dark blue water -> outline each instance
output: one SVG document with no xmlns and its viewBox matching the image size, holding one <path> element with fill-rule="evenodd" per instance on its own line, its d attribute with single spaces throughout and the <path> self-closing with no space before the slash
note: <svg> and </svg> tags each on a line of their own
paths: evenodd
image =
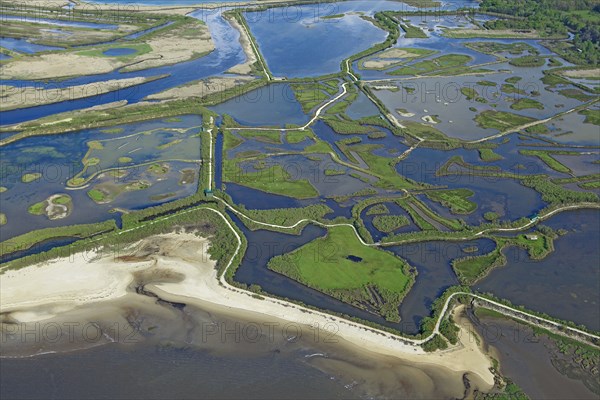
<svg viewBox="0 0 600 400">
<path fill-rule="evenodd" d="M 220 114 L 227 114 L 231 116 L 240 124 L 246 126 L 269 126 L 284 127 L 286 123 L 302 125 L 309 121 L 309 117 L 302 110 L 301 104 L 297 101 L 291 88 L 288 84 L 276 83 L 256 89 L 210 108 L 212 110 Z"/>
<path fill-rule="evenodd" d="M 511 248 L 505 252 L 508 262 L 506 266 L 495 270 L 487 277 L 474 286 L 477 290 L 492 293 L 499 297 L 510 300 L 517 305 L 522 305 L 530 309 L 547 313 L 552 316 L 582 324 L 591 329 L 600 330 L 600 257 L 597 246 L 600 242 L 600 212 L 596 210 L 581 210 L 561 213 L 542 223 L 555 229 L 567 229 L 569 233 L 555 240 L 555 251 L 542 260 L 538 261 L 531 260 L 523 249 Z"/>
<path fill-rule="evenodd" d="M 0 194 L 0 212 L 7 214 L 8 222 L 0 228 L 0 234 L 3 240 L 37 229 L 75 224 L 90 223 L 110 219 L 118 218 L 118 214 L 109 212 L 115 207 L 130 209 L 144 208 L 191 195 L 197 191 L 197 181 L 183 186 L 178 185 L 179 171 L 185 168 L 198 169 L 197 165 L 172 161 L 170 173 L 162 180 L 147 176 L 146 167 L 128 169 L 130 174 L 127 179 L 142 179 L 151 180 L 152 186 L 148 189 L 124 193 L 108 204 L 96 204 L 86 195 L 90 187 L 79 190 L 66 190 L 66 182 L 82 169 L 81 161 L 88 149 L 87 141 L 115 138 L 139 132 L 163 128 L 182 128 L 202 125 L 201 117 L 197 115 L 180 116 L 180 122 L 166 122 L 161 119 L 114 127 L 124 129 L 119 134 L 102 133 L 103 129 L 95 129 L 51 136 L 51 141 L 46 137 L 30 137 L 2 147 L 2 156 L 0 160 L 0 185 L 9 188 L 6 192 Z M 30 205 L 44 200 L 49 196 L 58 193 L 66 193 L 73 198 L 73 211 L 66 219 L 50 220 L 43 216 L 30 215 L 27 210 Z M 42 173 L 41 180 L 30 183 L 22 183 L 21 178 L 23 173 Z M 172 192 L 172 197 L 163 199 L 151 198 L 155 196 Z M 107 182 L 115 178 L 98 178 L 90 183 Z M 140 161 L 153 159 L 151 154 Z M 199 147 L 196 159 L 200 157 Z"/>
<path fill-rule="evenodd" d="M 319 76 L 339 71 L 341 60 L 370 47 L 376 43 L 384 41 L 387 34 L 355 14 L 338 19 L 326 20 L 321 19 L 319 14 L 322 10 L 322 4 L 303 6 L 271 9 L 263 12 L 251 12 L 245 14 L 251 31 L 254 35 L 272 73 L 276 76 L 296 77 Z"/>
<path fill-rule="evenodd" d="M 109 56 L 123 56 L 135 54 L 138 50 L 131 48 L 112 48 L 103 52 L 104 55 Z"/>
<path fill-rule="evenodd" d="M 259 190 L 236 184 L 228 181 L 225 185 L 227 194 L 230 195 L 234 203 L 242 205 L 250 209 L 262 209 L 285 208 L 302 207 L 311 204 L 312 200 L 300 200 L 290 197 L 267 193 Z"/>
<path fill-rule="evenodd" d="M 365 134 L 359 135 L 337 134 L 331 127 L 321 120 L 318 120 L 315 124 L 311 126 L 317 137 L 330 143 L 332 148 L 341 160 L 348 162 L 353 163 L 339 148 L 335 142 L 350 138 L 357 137 L 361 140 L 360 144 L 370 144 L 379 145 L 380 148 L 373 150 L 373 154 L 388 158 L 400 155 L 405 150 L 409 147 L 403 143 L 403 139 L 395 135 L 387 128 L 377 126 L 375 129 L 386 134 L 384 138 L 372 139 Z"/>
<path fill-rule="evenodd" d="M 466 242 L 447 242 L 441 241 L 416 243 L 386 248 L 406 260 L 411 266 L 416 268 L 418 274 L 415 283 L 403 301 L 400 307 L 400 314 L 405 332 L 415 334 L 419 332 L 422 318 L 430 315 L 432 303 L 449 287 L 459 284 L 458 280 L 451 266 L 451 260 L 469 255 L 479 255 L 491 252 L 495 247 L 495 243 L 487 238 Z M 466 253 L 462 250 L 476 245 L 477 251 L 473 253 Z"/>
<path fill-rule="evenodd" d="M 15 21 L 35 23 L 46 24 L 50 25 L 71 27 L 84 28 L 89 28 L 111 30 L 116 30 L 118 27 L 118 25 L 101 23 L 87 22 L 76 21 L 68 20 L 61 20 L 44 18 L 38 17 L 16 16 L 2 14 L 0 17 L 0 21 Z"/>
<path fill-rule="evenodd" d="M 32 43 L 24 39 L 11 38 L 5 37 L 0 37 L 0 46 L 13 51 L 30 54 L 39 52 L 55 50 L 61 50 L 61 47 L 56 47 L 43 45 Z"/>
<path fill-rule="evenodd" d="M 79 240 L 79 238 L 72 238 L 68 237 L 62 238 L 56 238 L 37 243 L 29 249 L 25 250 L 16 250 L 17 247 L 12 247 L 10 242 L 4 244 L 4 238 L 1 238 L 1 230 L 0 233 L 0 242 L 2 242 L 2 250 L 5 254 L 0 257 L 0 263 L 6 263 L 20 258 L 45 252 L 57 247 L 67 246 Z M 16 251 L 13 251 L 14 248 Z"/>
<path fill-rule="evenodd" d="M 441 187 L 456 188 L 466 188 L 472 190 L 475 195 L 469 199 L 478 204 L 477 210 L 470 215 L 451 215 L 448 210 L 434 202 L 427 200 L 424 195 L 420 198 L 429 206 L 446 217 L 461 218 L 470 224 L 479 224 L 484 222 L 483 214 L 488 211 L 493 211 L 501 215 L 501 219 L 515 220 L 539 210 L 545 206 L 539 193 L 522 185 L 515 179 L 476 176 L 477 171 L 463 175 L 436 176 L 436 171 L 449 159 L 455 155 L 461 155 L 465 161 L 477 165 L 487 164 L 479 161 L 477 150 L 464 150 L 460 149 L 449 152 L 422 148 L 418 148 L 412 152 L 408 158 L 397 164 L 396 170 L 401 174 L 409 178 Z M 514 156 L 501 161 L 500 164 L 511 165 L 512 169 L 507 172 L 516 172 L 515 166 L 521 162 L 528 168 L 521 172 L 527 175 L 545 169 L 535 159 L 527 160 L 523 156 L 519 159 Z"/>
<path fill-rule="evenodd" d="M 382 215 L 392 215 L 405 216 L 410 222 L 409 224 L 394 231 L 390 234 L 396 234 L 411 232 L 420 230 L 414 223 L 408 213 L 401 207 L 395 203 L 389 202 L 383 204 L 390 210 L 389 214 L 379 214 Z M 381 240 L 389 234 L 381 232 L 374 227 L 373 220 L 377 215 L 367 215 L 367 213 L 373 206 L 365 208 L 361 215 L 362 220 L 374 241 L 377 242 Z"/>
<path fill-rule="evenodd" d="M 278 255 L 290 252 L 313 240 L 326 235 L 326 229 L 313 225 L 307 225 L 299 236 L 261 230 L 252 231 L 246 228 L 240 220 L 230 212 L 230 216 L 243 233 L 248 242 L 248 249 L 234 277 L 236 281 L 250 285 L 258 283 L 267 293 L 301 302 L 314 307 L 361 318 L 388 326 L 392 326 L 398 329 L 403 329 L 397 324 L 389 323 L 382 318 L 342 302 L 334 298 L 303 285 L 295 281 L 268 269 L 267 264 L 270 259 Z"/>
<path fill-rule="evenodd" d="M 72 78 L 60 81 L 44 82 L 35 82 L 36 87 L 43 88 L 58 88 L 103 81 L 111 79 L 121 79 L 142 76 L 147 77 L 168 74 L 167 78 L 114 92 L 89 98 L 24 109 L 2 112 L 1 125 L 18 123 L 62 112 L 86 108 L 119 100 L 126 100 L 130 103 L 137 103 L 149 95 L 192 81 L 214 75 L 219 75 L 233 66 L 245 61 L 245 55 L 239 43 L 239 32 L 231 27 L 220 15 L 220 11 L 200 9 L 190 15 L 207 23 L 216 48 L 213 52 L 206 56 L 198 59 L 173 65 L 134 72 L 123 73 L 116 71 L 104 74 Z M 3 84 L 8 85 L 21 86 L 32 84 L 30 81 L 14 80 L 3 80 Z"/>
<path fill-rule="evenodd" d="M 172 21 L 167 22 L 167 23 L 147 29 L 128 35 L 123 38 L 123 39 L 128 40 L 132 40 L 137 39 L 140 37 L 155 31 L 169 26 L 173 24 L 174 22 Z"/>
</svg>

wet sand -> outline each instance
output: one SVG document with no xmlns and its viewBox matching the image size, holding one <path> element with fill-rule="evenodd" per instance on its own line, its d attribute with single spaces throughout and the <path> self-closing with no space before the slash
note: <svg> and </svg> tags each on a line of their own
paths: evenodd
<svg viewBox="0 0 600 400">
<path fill-rule="evenodd" d="M 55 260 L 42 265 L 32 266 L 16 271 L 8 271 L 0 278 L 0 311 L 14 320 L 34 322 L 56 317 L 85 305 L 98 304 L 125 298 L 139 279 L 144 280 L 144 291 L 155 293 L 161 298 L 171 302 L 184 303 L 230 316 L 234 319 L 293 324 L 289 329 L 309 333 L 317 329 L 323 342 L 328 339 L 352 349 L 367 349 L 371 357 L 388 357 L 421 370 L 432 368 L 440 370 L 442 374 L 458 384 L 451 392 L 458 397 L 464 373 L 469 373 L 480 389 L 487 390 L 493 385 L 493 376 L 488 369 L 492 364 L 469 333 L 469 323 L 461 317 L 457 319 L 461 326 L 461 343 L 443 352 L 424 353 L 422 349 L 358 327 L 339 318 L 308 310 L 283 302 L 257 298 L 225 288 L 218 283 L 215 263 L 207 256 L 208 241 L 191 233 L 181 234 L 173 233 L 151 237 L 135 244 L 126 258 L 109 254 L 75 254 L 69 258 Z"/>
</svg>

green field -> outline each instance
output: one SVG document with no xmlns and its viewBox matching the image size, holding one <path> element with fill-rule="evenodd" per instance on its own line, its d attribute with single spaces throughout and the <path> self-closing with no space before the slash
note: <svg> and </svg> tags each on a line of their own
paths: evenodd
<svg viewBox="0 0 600 400">
<path fill-rule="evenodd" d="M 129 163 L 133 161 L 132 158 L 123 156 L 118 158 L 118 163 L 120 164 L 124 164 Z"/>
<path fill-rule="evenodd" d="M 556 153 L 551 151 L 539 150 L 520 150 L 519 153 L 523 155 L 529 156 L 533 156 L 537 157 L 542 161 L 548 166 L 554 170 L 558 172 L 565 173 L 570 173 L 571 171 L 568 167 L 561 163 L 551 156 L 554 154 L 577 155 L 580 153 L 574 152 L 560 152 Z"/>
<path fill-rule="evenodd" d="M 314 135 L 311 130 L 297 130 L 293 131 L 287 131 L 285 135 L 286 139 L 289 144 L 295 144 L 300 143 L 305 140 L 305 139 L 314 137 Z"/>
<path fill-rule="evenodd" d="M 482 97 L 480 95 L 475 88 L 471 87 L 462 87 L 460 90 L 463 96 L 467 99 L 465 100 L 470 101 L 474 100 L 481 103 L 487 103 L 487 101 Z"/>
<path fill-rule="evenodd" d="M 485 110 L 474 118 L 475 122 L 481 127 L 485 129 L 496 129 L 502 131 L 534 121 L 534 119 L 529 117 L 519 115 L 501 111 Z"/>
<path fill-rule="evenodd" d="M 291 87 L 297 100 L 301 105 L 304 112 L 307 113 L 320 104 L 324 102 L 333 96 L 339 91 L 337 87 L 338 81 L 336 80 L 330 80 L 330 81 L 311 83 L 297 83 L 291 84 Z"/>
<path fill-rule="evenodd" d="M 402 120 L 401 124 L 406 127 L 403 132 L 411 136 L 417 136 L 424 139 L 441 140 L 447 140 L 449 139 L 443 132 L 436 128 L 430 125 L 418 122 L 407 120 Z"/>
<path fill-rule="evenodd" d="M 412 25 L 408 23 L 404 23 L 400 24 L 400 26 L 405 33 L 404 38 L 428 38 L 428 35 L 420 28 Z"/>
<path fill-rule="evenodd" d="M 578 186 L 582 188 L 583 189 L 600 189 L 600 180 L 596 180 L 596 181 L 581 183 Z"/>
<path fill-rule="evenodd" d="M 489 54 L 504 53 L 508 53 L 512 55 L 520 55 L 526 52 L 537 52 L 534 47 L 524 42 L 505 43 L 497 42 L 468 42 L 464 46 L 483 53 Z"/>
<path fill-rule="evenodd" d="M 496 221 L 499 217 L 499 216 L 496 212 L 490 211 L 485 213 L 484 214 L 484 219 L 491 222 L 494 221 Z"/>
<path fill-rule="evenodd" d="M 497 161 L 502 159 L 504 158 L 500 155 L 494 152 L 493 149 L 483 148 L 479 149 L 478 150 L 480 159 L 485 162 L 490 162 Z"/>
<path fill-rule="evenodd" d="M 510 59 L 509 64 L 519 67 L 540 67 L 546 64 L 546 58 L 532 55 L 526 56 Z"/>
<path fill-rule="evenodd" d="M 29 213 L 33 215 L 43 215 L 45 211 L 46 202 L 37 202 L 39 203 L 35 203 L 28 207 L 28 213 Z"/>
<path fill-rule="evenodd" d="M 413 76 L 418 75 L 422 75 L 446 69 L 467 66 L 465 65 L 473 59 L 470 56 L 457 54 L 447 54 L 449 55 L 444 55 L 428 60 L 424 60 L 411 65 L 400 68 L 390 72 L 391 75 L 408 75 Z"/>
<path fill-rule="evenodd" d="M 581 90 L 577 89 L 563 89 L 559 91 L 560 94 L 566 97 L 575 99 L 582 102 L 590 101 L 590 100 L 594 99 L 594 96 L 585 93 Z"/>
<path fill-rule="evenodd" d="M 385 251 L 362 245 L 358 240 L 352 228 L 345 226 L 329 228 L 326 236 L 315 240 L 290 253 L 275 257 L 269 261 L 268 268 L 287 276 L 310 287 L 323 292 L 358 307 L 373 310 L 391 321 L 399 321 L 398 306 L 410 287 L 414 279 L 404 261 Z M 357 257 L 355 261 L 349 260 L 350 256 Z"/>
<path fill-rule="evenodd" d="M 293 180 L 288 172 L 279 164 L 254 172 L 248 172 L 244 171 L 233 161 L 227 161 L 228 167 L 224 169 L 224 180 L 246 186 L 266 192 L 302 199 L 315 197 L 320 194 L 315 187 L 306 179 Z"/>
<path fill-rule="evenodd" d="M 466 189 L 452 189 L 450 190 L 443 190 L 429 191 L 425 192 L 426 196 L 430 199 L 437 202 L 450 209 L 453 214 L 469 214 L 473 212 L 477 209 L 477 204 L 467 199 L 475 194 L 473 191 Z"/>
<path fill-rule="evenodd" d="M 147 168 L 148 172 L 149 172 L 156 175 L 164 175 L 168 173 L 170 169 L 170 168 L 169 164 L 165 163 L 161 163 L 163 164 L 154 164 L 150 166 Z"/>
<path fill-rule="evenodd" d="M 527 98 L 520 98 L 512 104 L 511 104 L 510 108 L 515 110 L 534 109 L 544 110 L 544 105 L 541 103 L 535 100 Z"/>
<path fill-rule="evenodd" d="M 105 202 L 106 198 L 107 197 L 105 193 L 97 189 L 93 189 L 87 192 L 87 193 L 90 198 L 94 201 L 98 203 Z"/>
<path fill-rule="evenodd" d="M 322 16 L 321 19 L 334 19 L 343 18 L 344 16 L 344 14 L 334 14 L 330 15 Z"/>
<path fill-rule="evenodd" d="M 30 183 L 35 181 L 41 178 L 43 174 L 39 173 L 27 173 L 23 175 L 22 174 L 21 181 L 24 183 Z"/>
<path fill-rule="evenodd" d="M 594 124 L 595 125 L 600 126 L 600 110 L 594 109 L 587 109 L 579 112 L 579 114 L 583 115 L 587 118 L 585 118 L 584 123 Z"/>
<path fill-rule="evenodd" d="M 511 83 L 501 84 L 501 91 L 507 94 L 513 94 L 526 95 L 526 92 L 522 90 L 515 86 Z M 508 83 L 508 78 L 507 81 Z"/>
</svg>

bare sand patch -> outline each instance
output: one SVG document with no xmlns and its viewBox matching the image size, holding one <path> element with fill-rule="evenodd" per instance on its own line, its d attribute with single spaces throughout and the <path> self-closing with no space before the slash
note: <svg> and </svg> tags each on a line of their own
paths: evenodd
<svg viewBox="0 0 600 400">
<path fill-rule="evenodd" d="M 432 124 L 436 124 L 438 123 L 433 117 L 429 115 L 424 115 L 426 116 L 421 117 L 421 120 L 427 123 Z"/>
<path fill-rule="evenodd" d="M 421 55 L 414 53 L 413 53 L 404 49 L 395 48 L 391 48 L 377 55 L 378 58 L 413 58 L 418 57 Z"/>
<path fill-rule="evenodd" d="M 4 64 L 0 70 L 0 78 L 5 79 L 41 79 L 62 78 L 77 75 L 87 75 L 107 73 L 117 68 L 123 64 L 116 60 L 110 58 L 81 56 L 75 53 L 66 52 L 56 53 L 42 54 L 31 56 L 23 56 Z"/>
<path fill-rule="evenodd" d="M 129 58 L 103 56 L 101 52 L 94 54 L 94 47 L 90 47 L 83 50 L 78 49 L 33 55 L 24 55 L 5 62 L 0 70 L 0 79 L 25 79 L 30 80 L 51 79 L 107 73 L 119 68 L 129 71 L 134 71 L 161 66 L 170 65 L 200 57 L 215 49 L 207 26 L 199 21 L 194 20 L 152 36 L 144 42 L 152 48 L 150 52 Z"/>
<path fill-rule="evenodd" d="M 369 60 L 362 63 L 362 66 L 367 69 L 384 69 L 397 63 L 399 62 L 396 60 Z"/>
<path fill-rule="evenodd" d="M 8 3 L 11 3 L 15 5 L 43 7 L 45 3 L 50 7 L 63 7 L 69 5 L 69 0 L 50 0 L 46 2 L 39 0 L 4 0 Z"/>
<path fill-rule="evenodd" d="M 600 78 L 600 68 L 595 68 L 593 69 L 584 69 L 570 70 L 562 71 L 561 74 L 568 77 L 575 78 L 596 78 L 596 79 Z"/>
<path fill-rule="evenodd" d="M 411 59 L 423 57 L 428 54 L 420 54 L 417 52 L 413 52 L 409 49 L 397 48 L 390 48 L 369 58 L 362 62 L 361 66 L 367 69 L 385 69 L 389 67 Z"/>
<path fill-rule="evenodd" d="M 249 293 L 219 283 L 214 261 L 207 256 L 207 240 L 190 233 L 171 233 L 151 237 L 138 242 L 132 247 L 136 250 L 125 257 L 116 257 L 112 254 L 82 253 L 13 271 L 6 271 L 0 278 L 0 312 L 14 312 L 13 317 L 20 315 L 30 321 L 48 318 L 48 309 L 55 305 L 55 314 L 79 305 L 106 301 L 124 296 L 136 273 L 182 277 L 181 279 L 162 282 L 159 278 L 153 283 L 146 283 L 145 288 L 168 300 L 183 302 L 236 314 L 245 320 L 249 316 L 269 320 L 273 318 L 310 326 L 328 326 L 333 322 L 337 328 L 336 335 L 350 345 L 384 356 L 392 356 L 415 364 L 432 365 L 445 368 L 461 377 L 463 373 L 468 372 L 476 376 L 484 390 L 492 387 L 495 379 L 490 371 L 491 363 L 470 333 L 471 328 L 466 320 L 457 318 L 460 328 L 460 343 L 444 351 L 426 354 L 420 347 L 387 335 L 378 334 L 359 324 L 277 299 L 252 297 Z M 42 305 L 45 312 L 38 316 L 34 310 Z"/>
<path fill-rule="evenodd" d="M 416 115 L 414 114 L 416 113 L 409 112 L 408 110 L 402 109 L 396 109 L 396 111 L 401 117 L 406 118 L 410 118 Z"/>
<path fill-rule="evenodd" d="M 131 78 L 112 80 L 68 87 L 51 89 L 44 89 L 43 87 L 29 86 L 18 87 L 6 85 L 0 85 L 0 110 L 4 111 L 55 103 L 70 100 L 92 97 L 141 84 L 153 80 L 152 78 L 135 77 Z"/>
<path fill-rule="evenodd" d="M 126 71 L 134 71 L 179 63 L 200 57 L 216 49 L 207 26 L 199 21 L 191 21 L 181 26 L 169 30 L 159 35 L 153 36 L 145 42 L 152 47 L 152 51 L 142 56 L 142 60 L 135 59 L 133 63 L 124 69 Z"/>
<path fill-rule="evenodd" d="M 226 72 L 231 73 L 245 75 L 251 74 L 252 70 L 251 66 L 258 61 L 256 55 L 253 50 L 250 39 L 246 31 L 238 22 L 234 17 L 228 16 L 227 15 L 226 19 L 240 34 L 240 43 L 243 49 L 246 56 L 246 60 L 245 62 L 232 67 Z"/>
<path fill-rule="evenodd" d="M 166 100 L 181 99 L 193 97 L 197 97 L 201 98 L 213 94 L 225 91 L 244 84 L 254 79 L 251 77 L 246 77 L 241 76 L 237 77 L 213 77 L 201 80 L 177 87 L 173 88 L 154 94 L 147 96 L 146 99 L 151 100 Z"/>
</svg>

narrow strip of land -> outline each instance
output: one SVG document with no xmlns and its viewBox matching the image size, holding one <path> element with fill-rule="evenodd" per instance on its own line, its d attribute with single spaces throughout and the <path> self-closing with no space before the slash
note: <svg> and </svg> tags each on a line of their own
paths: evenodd
<svg viewBox="0 0 600 400">
<path fill-rule="evenodd" d="M 342 85 L 342 91 L 334 97 L 323 104 L 316 110 L 313 116 L 307 123 L 300 127 L 290 128 L 275 128 L 265 127 L 267 128 L 259 127 L 246 127 L 242 128 L 236 127 L 229 127 L 225 129 L 232 130 L 238 130 L 242 129 L 245 131 L 249 131 L 253 130 L 260 131 L 282 131 L 280 132 L 292 131 L 305 130 L 318 119 L 323 109 L 334 103 L 347 94 L 347 87 L 348 82 L 344 82 Z"/>
</svg>

